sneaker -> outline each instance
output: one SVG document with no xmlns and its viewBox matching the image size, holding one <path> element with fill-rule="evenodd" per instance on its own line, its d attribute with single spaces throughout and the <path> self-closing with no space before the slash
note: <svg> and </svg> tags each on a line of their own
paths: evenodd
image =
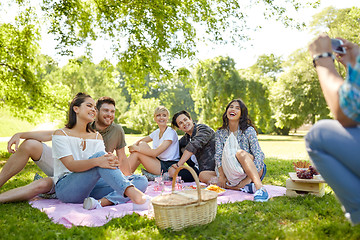
<svg viewBox="0 0 360 240">
<path fill-rule="evenodd" d="M 91 197 L 87 197 L 87 199 L 86 197 L 83 203 L 83 208 L 89 210 L 97 209 L 102 208 L 100 201 L 95 199 Z"/>
<path fill-rule="evenodd" d="M 44 194 L 39 194 L 38 196 L 45 199 L 57 199 L 56 193 L 42 193 Z"/>
<path fill-rule="evenodd" d="M 139 204 L 133 203 L 133 211 L 137 211 L 150 210 L 151 206 L 152 206 L 151 202 L 151 198 L 150 196 L 146 196 L 146 202 L 143 204 Z"/>
<path fill-rule="evenodd" d="M 155 181 L 156 176 L 157 177 L 159 177 L 162 175 L 157 175 L 150 173 L 144 169 L 142 167 L 141 171 L 143 175 L 145 175 L 149 182 L 150 181 Z"/>
<path fill-rule="evenodd" d="M 52 192 L 53 193 L 44 193 L 37 195 L 40 197 L 46 199 L 55 199 L 57 198 L 56 193 Z M 36 173 L 33 180 L 34 181 L 44 178 L 41 176 L 37 173 Z"/>
<path fill-rule="evenodd" d="M 263 187 L 259 188 L 261 189 L 256 190 L 256 191 L 254 195 L 254 201 L 259 202 L 264 202 L 268 201 L 269 197 L 269 196 L 265 188 Z"/>
<path fill-rule="evenodd" d="M 254 183 L 251 183 L 246 185 L 245 184 L 244 188 L 241 188 L 241 191 L 248 193 L 251 193 L 252 194 L 256 192 L 256 188 Z"/>
</svg>

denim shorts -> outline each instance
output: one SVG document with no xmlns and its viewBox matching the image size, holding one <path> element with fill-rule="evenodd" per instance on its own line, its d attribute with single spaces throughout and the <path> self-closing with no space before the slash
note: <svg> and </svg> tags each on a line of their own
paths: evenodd
<svg viewBox="0 0 360 240">
<path fill-rule="evenodd" d="M 266 174 L 267 170 L 266 164 L 264 162 L 263 172 L 261 177 L 260 178 L 261 182 L 263 180 Z"/>
</svg>

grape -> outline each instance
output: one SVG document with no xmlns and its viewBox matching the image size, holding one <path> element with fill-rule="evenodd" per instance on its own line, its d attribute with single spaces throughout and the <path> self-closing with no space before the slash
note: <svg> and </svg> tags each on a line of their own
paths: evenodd
<svg viewBox="0 0 360 240">
<path fill-rule="evenodd" d="M 297 171 L 297 177 L 301 179 L 312 179 L 313 177 L 313 175 L 311 171 L 309 170 L 299 170 L 301 171 Z"/>
<path fill-rule="evenodd" d="M 309 166 L 309 169 L 313 175 L 319 175 L 319 174 L 315 167 L 311 166 Z"/>
</svg>

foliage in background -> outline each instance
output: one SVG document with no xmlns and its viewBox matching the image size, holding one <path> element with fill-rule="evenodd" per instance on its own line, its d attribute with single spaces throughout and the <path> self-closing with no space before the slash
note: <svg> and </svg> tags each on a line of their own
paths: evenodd
<svg viewBox="0 0 360 240">
<path fill-rule="evenodd" d="M 192 92 L 192 95 L 195 102 L 195 109 L 199 115 L 199 121 L 207 124 L 215 129 L 221 126 L 222 122 L 222 115 L 228 103 L 233 99 L 240 98 L 244 101 L 248 108 L 250 117 L 258 128 L 266 129 L 266 123 L 270 117 L 270 107 L 267 98 L 267 92 L 263 84 L 257 81 L 245 79 L 241 77 L 236 69 L 234 60 L 228 57 L 218 57 L 216 58 L 200 62 L 195 69 L 194 80 L 194 88 Z"/>
<path fill-rule="evenodd" d="M 154 120 L 154 112 L 156 108 L 160 105 L 160 103 L 159 99 L 151 98 L 146 98 L 148 99 L 143 99 L 136 103 L 132 103 L 130 107 L 130 109 L 126 114 L 126 124 L 132 128 L 141 132 L 145 135 L 148 135 L 157 128 L 157 125 Z"/>
<path fill-rule="evenodd" d="M 136 59 L 129 58 L 124 66 L 121 61 L 114 66 L 106 59 L 95 65 L 91 58 L 84 56 L 70 60 L 68 64 L 61 67 L 50 57 L 39 54 L 39 47 L 36 43 L 39 39 L 39 17 L 32 11 L 26 11 L 30 1 L 17 1 L 20 6 L 18 19 L 11 23 L 1 23 L 0 30 L 0 107 L 11 107 L 14 114 L 32 121 L 47 119 L 65 119 L 68 103 L 78 91 L 84 91 L 96 98 L 105 95 L 113 97 L 117 103 L 117 120 L 129 126 L 134 117 L 129 120 L 124 112 L 129 111 L 144 99 L 157 99 L 170 110 L 172 114 L 179 110 L 187 109 L 194 118 L 215 128 L 221 125 L 221 116 L 227 103 L 233 98 L 242 98 L 248 106 L 250 116 L 261 132 L 288 134 L 290 129 L 295 129 L 306 123 L 313 123 L 320 119 L 330 117 L 309 55 L 303 50 L 298 50 L 285 60 L 273 54 L 260 56 L 254 65 L 246 69 L 236 70 L 234 60 L 224 57 L 220 57 L 200 62 L 192 69 L 179 68 L 169 74 L 156 70 L 164 56 L 157 49 L 149 49 L 143 52 L 137 50 L 152 45 L 145 32 L 139 32 L 140 27 L 159 28 L 150 24 L 153 19 L 161 19 L 160 15 L 171 16 L 167 11 L 154 18 L 153 6 L 148 10 L 141 7 L 128 13 L 128 17 L 137 12 L 150 14 L 148 19 L 118 28 L 120 23 L 131 23 L 131 19 L 121 18 L 117 21 L 110 21 L 107 17 L 121 16 L 128 3 L 121 7 L 117 1 L 105 7 L 113 7 L 106 17 L 115 39 L 120 30 L 128 31 L 133 30 L 129 36 L 137 35 L 132 39 L 127 39 L 131 44 L 138 43 L 131 52 L 114 51 L 120 57 L 129 54 Z M 94 8 L 93 2 L 76 1 L 64 2 L 43 1 L 47 8 L 56 11 L 47 16 L 49 20 L 63 18 L 67 32 L 56 32 L 63 30 L 60 26 L 52 29 L 63 41 L 60 50 L 70 50 L 71 45 L 80 45 L 92 38 L 102 37 L 101 32 L 94 31 L 94 35 L 88 34 L 99 28 L 99 19 L 94 19 L 103 9 L 95 9 L 95 15 L 91 15 L 88 10 Z M 355 42 L 359 43 L 360 26 L 358 22 L 360 15 L 360 9 L 355 7 L 347 9 L 326 9 L 315 16 L 311 26 L 314 32 L 328 32 L 332 37 L 341 36 Z M 180 28 L 164 37 L 162 30 L 152 36 L 159 41 L 155 45 L 160 43 L 160 39 L 164 38 L 162 44 L 171 44 L 162 51 L 175 51 L 170 60 L 176 60 L 174 56 L 183 50 L 172 47 L 170 36 L 176 35 Z M 190 3 L 186 1 L 181 3 L 172 3 L 175 9 Z M 127 64 L 133 64 L 131 72 L 140 68 L 139 73 L 129 72 L 130 68 L 126 69 Z M 158 51 L 158 55 L 147 55 L 147 51 Z M 345 77 L 345 69 L 337 65 L 341 74 Z M 183 9 L 175 16 L 182 19 Z M 218 21 L 217 19 L 197 20 L 207 22 Z M 213 5 L 213 1 L 195 3 Z M 214 26 L 209 32 L 218 30 L 222 27 Z M 196 24 L 191 21 L 191 27 L 187 30 L 195 28 Z M 99 0 L 99 8 L 106 2 Z M 170 24 L 169 20 L 165 19 L 163 24 Z M 134 1 L 132 6 L 136 6 L 140 2 Z M 128 43 L 124 44 L 118 41 L 123 46 L 129 47 Z M 74 26 L 66 25 L 73 22 Z M 281 12 L 281 7 L 275 10 Z M 76 16 L 75 10 L 80 11 Z M 185 54 L 180 57 L 189 57 Z M 135 64 L 146 64 L 139 66 Z"/>
<path fill-rule="evenodd" d="M 254 80 L 263 83 L 268 92 L 269 99 L 271 107 L 271 120 L 267 122 L 268 126 L 267 130 L 270 132 L 287 135 L 291 129 L 296 129 L 300 127 L 304 124 L 312 124 L 321 119 L 330 118 L 330 113 L 322 93 L 316 72 L 312 65 L 312 60 L 306 49 L 299 49 L 291 54 L 286 61 L 272 54 L 260 56 L 255 64 L 247 69 L 239 70 L 240 75 L 245 78 Z M 360 14 L 360 8 L 336 9 L 330 7 L 313 16 L 313 20 L 310 25 L 312 30 L 316 35 L 322 32 L 327 32 L 330 37 L 342 37 L 359 44 L 360 24 L 359 25 Z M 336 67 L 339 73 L 345 78 L 346 73 L 346 69 L 337 62 Z"/>
<path fill-rule="evenodd" d="M 95 64 L 87 57 L 83 56 L 69 61 L 69 63 L 64 66 L 53 71 L 49 74 L 45 76 L 45 79 L 53 85 L 58 87 L 60 89 L 66 89 L 68 102 L 79 92 L 85 92 L 92 96 L 95 101 L 102 96 L 111 96 L 116 102 L 117 116 L 125 113 L 128 103 L 123 95 L 121 95 L 121 87 L 120 89 L 118 79 L 120 74 L 108 60 L 104 59 L 99 64 Z M 67 111 L 67 104 L 64 110 Z"/>
<path fill-rule="evenodd" d="M 16 23 L 0 23 L 0 107 L 7 107 L 13 109 L 12 113 L 16 116 L 34 122 L 40 119 L 46 114 L 54 112 L 53 103 L 58 100 L 54 94 L 56 90 L 47 82 L 40 78 L 45 73 L 45 66 L 39 58 L 39 47 L 37 43 L 40 37 L 38 27 L 39 23 L 34 18 L 35 15 L 32 9 L 25 9 L 16 19 Z"/>
<path fill-rule="evenodd" d="M 276 82 L 271 87 L 271 95 L 270 100 L 274 114 L 273 116 L 276 121 L 275 125 L 279 128 L 285 128 L 296 129 L 306 123 L 314 123 L 320 119 L 329 118 L 329 113 L 330 113 L 322 93 L 316 72 L 312 65 L 312 60 L 307 51 L 297 51 L 284 64 L 287 69 L 282 75 L 278 77 Z"/>
<path fill-rule="evenodd" d="M 319 13 L 313 16 L 313 20 L 309 26 L 314 34 L 317 35 L 323 32 L 328 32 L 329 36 L 334 38 L 339 37 L 343 38 L 355 43 L 360 44 L 360 28 L 359 24 L 360 12 L 360 8 L 356 7 L 349 8 L 343 9 L 337 9 L 332 7 L 328 7 Z"/>
<path fill-rule="evenodd" d="M 111 1 L 107 0 L 87 1 L 76 0 L 55 2 L 50 0 L 43 0 L 41 5 L 43 11 L 50 23 L 49 32 L 55 35 L 60 52 L 64 54 L 71 53 L 73 47 L 89 43 L 89 41 L 101 37 L 105 37 L 112 40 L 114 53 L 118 58 L 121 69 L 127 76 L 126 86 L 133 85 L 129 92 L 145 92 L 145 77 L 151 74 L 155 81 L 161 82 L 171 77 L 171 73 L 163 63 L 172 65 L 174 59 L 191 58 L 195 55 L 199 29 L 194 26 L 198 25 L 206 34 L 205 38 L 220 44 L 225 42 L 229 39 L 224 38 L 224 32 L 230 32 L 230 42 L 238 43 L 248 38 L 244 31 L 248 26 L 246 13 L 248 9 L 257 6 L 264 6 L 264 17 L 269 18 L 274 18 L 286 25 L 292 25 L 299 28 L 303 26 L 303 22 L 298 22 L 286 13 L 290 10 L 297 11 L 308 6 L 317 6 L 317 1 L 311 0 L 305 2 L 296 0 L 276 2 L 267 0 L 241 2 L 234 0 L 206 0 L 202 1 L 190 0 L 178 1 L 170 0 L 164 1 L 154 0 L 150 2 L 136 0 L 132 1 Z"/>
</svg>

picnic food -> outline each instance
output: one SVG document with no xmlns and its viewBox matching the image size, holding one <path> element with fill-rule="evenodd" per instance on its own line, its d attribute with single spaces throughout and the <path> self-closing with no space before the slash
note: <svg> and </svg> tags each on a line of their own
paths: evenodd
<svg viewBox="0 0 360 240">
<path fill-rule="evenodd" d="M 296 161 L 298 162 L 293 162 L 293 163 L 295 170 L 298 168 L 309 168 L 310 164 L 309 162 L 305 161 Z"/>
<path fill-rule="evenodd" d="M 205 189 L 207 190 L 214 191 L 218 193 L 222 193 L 226 191 L 227 190 L 225 190 L 220 187 L 216 185 L 210 185 Z"/>
<path fill-rule="evenodd" d="M 312 179 L 314 175 L 318 175 L 319 174 L 316 169 L 312 166 L 309 166 L 308 169 L 304 170 L 300 170 L 295 173 L 297 173 L 297 177 L 301 179 Z"/>
</svg>

